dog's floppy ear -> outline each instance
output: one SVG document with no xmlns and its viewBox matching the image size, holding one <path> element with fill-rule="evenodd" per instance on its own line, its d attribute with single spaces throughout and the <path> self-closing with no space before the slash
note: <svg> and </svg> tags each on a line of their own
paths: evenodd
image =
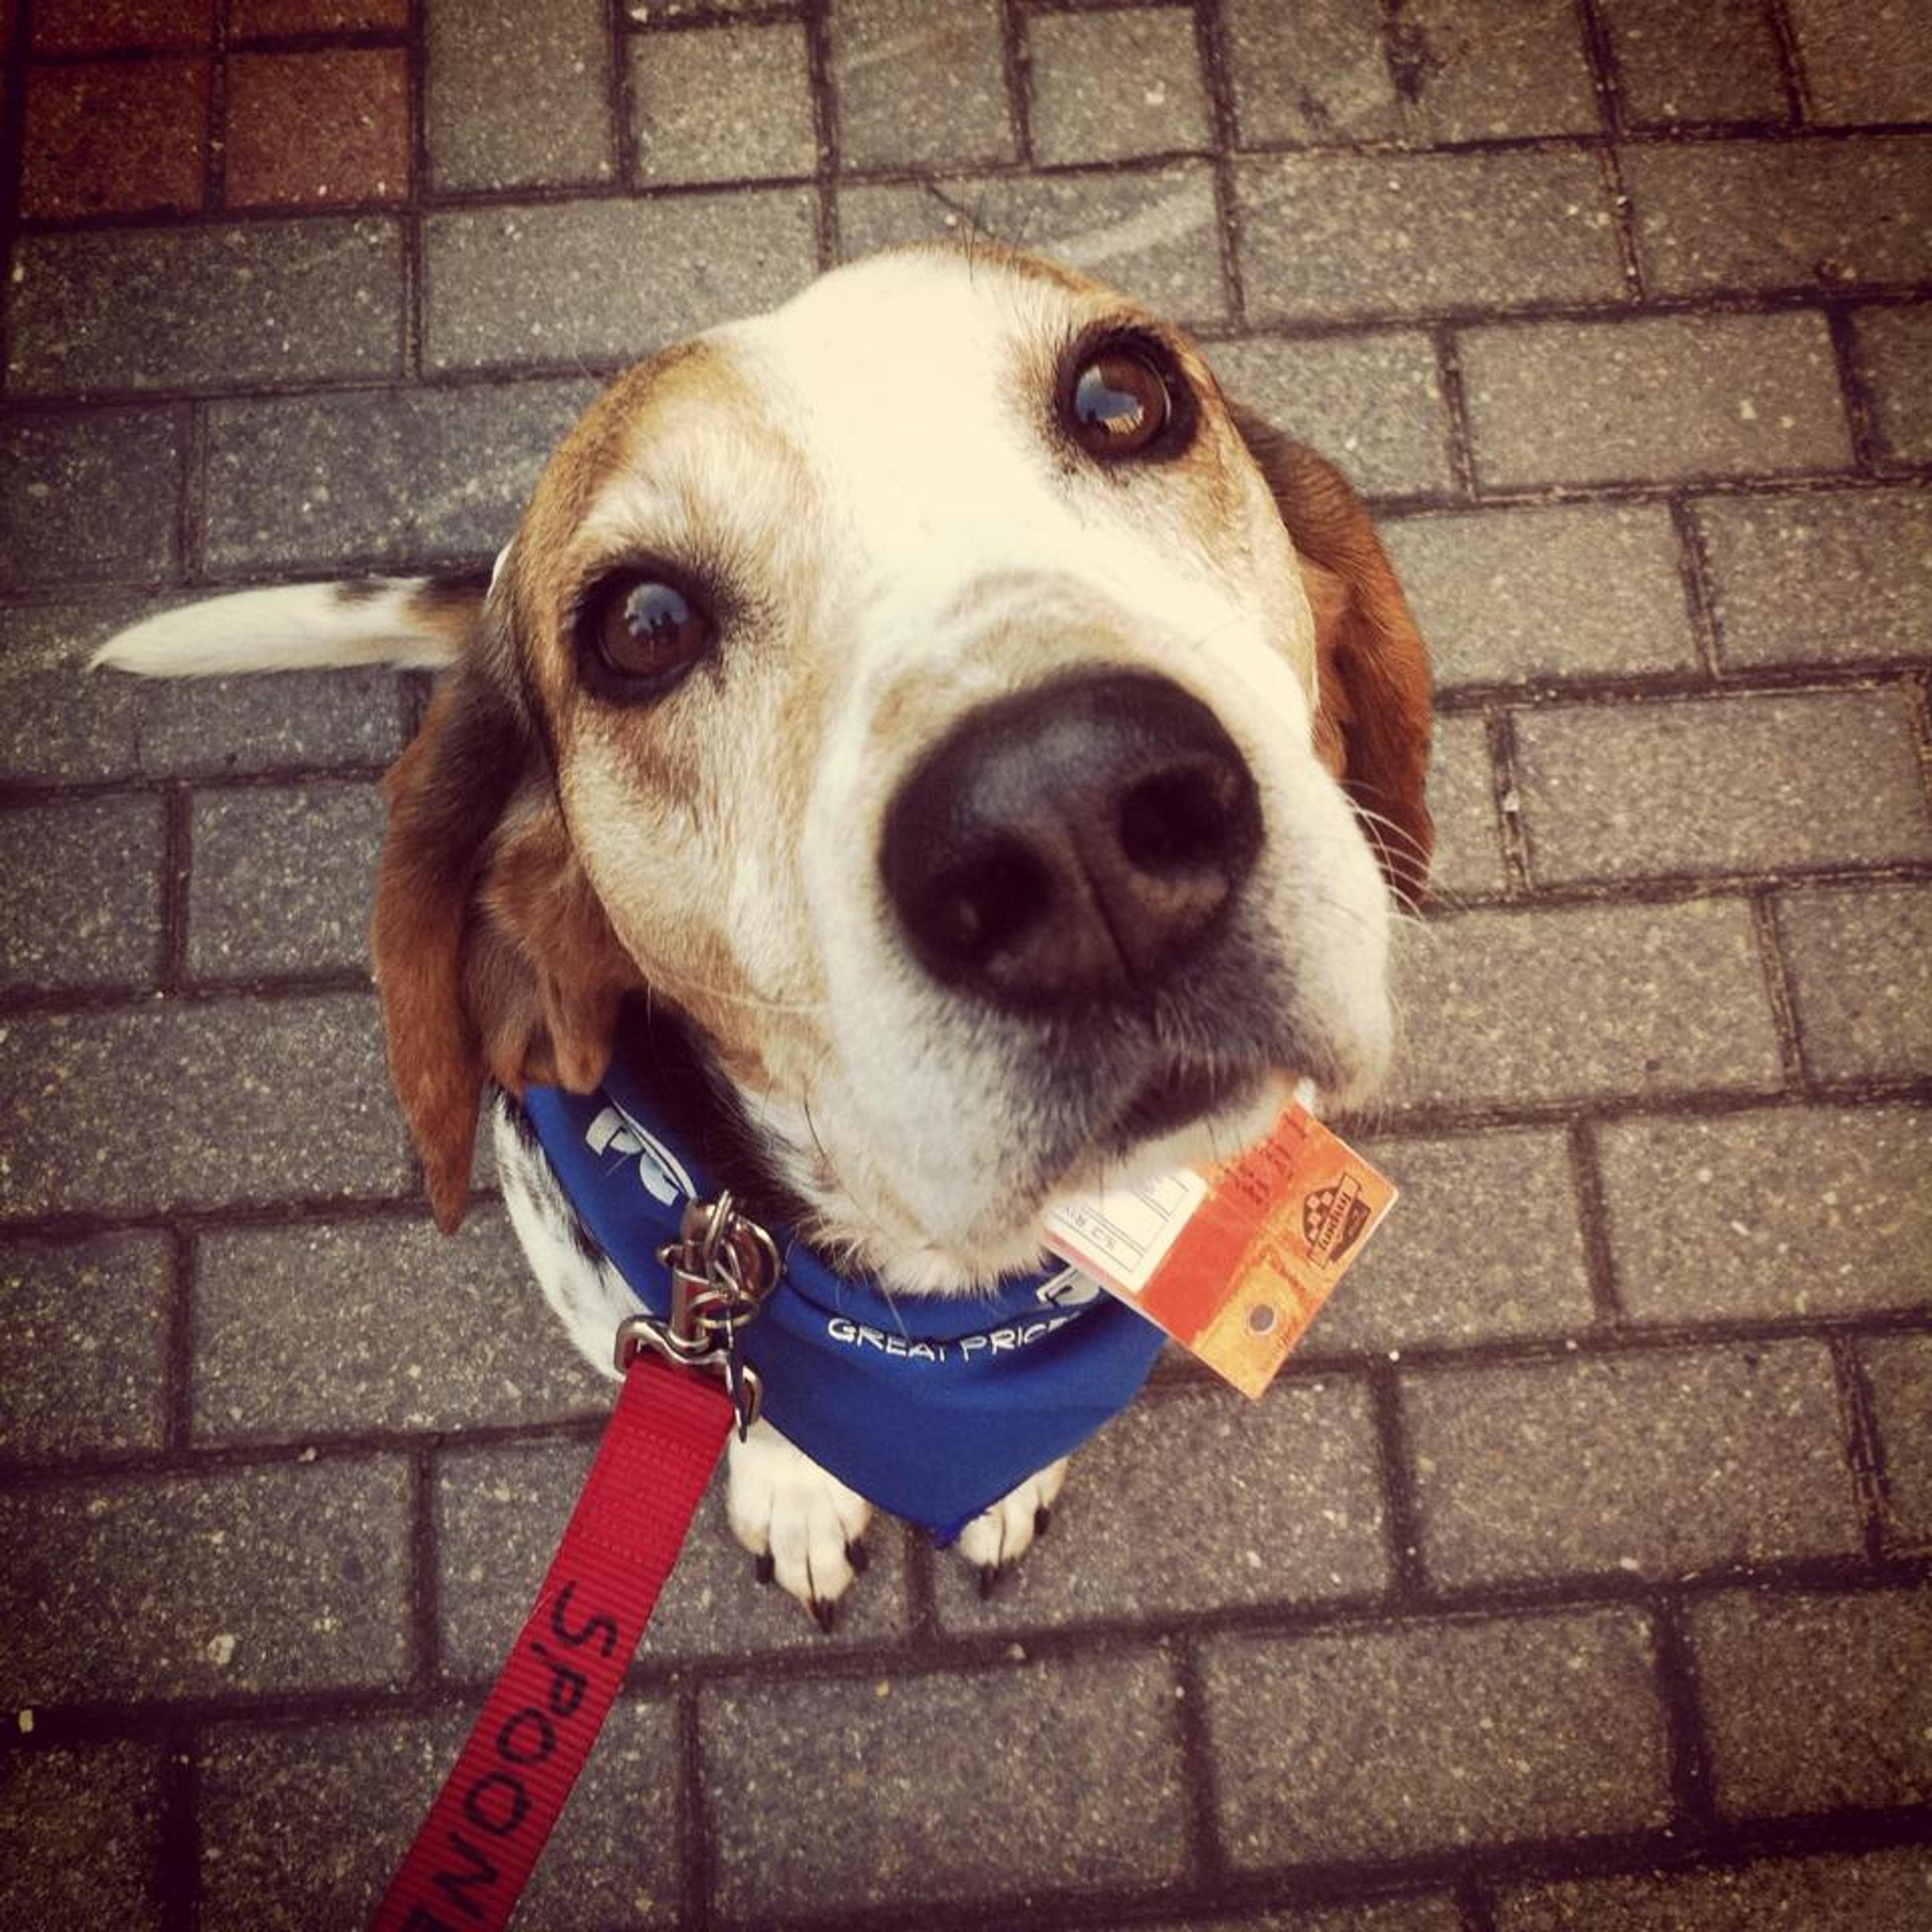
<svg viewBox="0 0 1932 1932">
<path fill-rule="evenodd" d="M 1431 685 L 1426 650 L 1367 512 L 1348 482 L 1329 462 L 1237 405 L 1231 417 L 1268 483 L 1297 551 L 1316 623 L 1319 703 L 1316 727 L 1316 749 L 1362 811 L 1364 825 L 1392 886 L 1411 902 L 1420 902 L 1425 892 L 1435 834 L 1425 791 L 1432 729 Z"/>
<path fill-rule="evenodd" d="M 588 1090 L 608 1066 L 620 1000 L 636 976 L 578 862 L 552 796 L 540 748 L 513 705 L 479 671 L 464 665 L 437 690 L 418 734 L 384 780 L 388 815 L 372 923 L 372 946 L 383 1004 L 391 1078 L 419 1154 L 437 1225 L 452 1232 L 465 1210 L 478 1106 L 486 1073 L 514 1092 L 530 1082 Z"/>
</svg>

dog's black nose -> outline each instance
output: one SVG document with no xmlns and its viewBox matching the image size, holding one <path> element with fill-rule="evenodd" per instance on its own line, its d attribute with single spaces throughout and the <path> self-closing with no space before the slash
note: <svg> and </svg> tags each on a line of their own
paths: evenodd
<svg viewBox="0 0 1932 1932">
<path fill-rule="evenodd" d="M 998 701 L 968 715 L 912 773 L 888 808 L 880 856 L 886 889 L 917 958 L 940 983 L 1012 1009 L 1042 1010 L 1152 989 L 1198 949 L 1252 867 L 1262 836 L 1256 784 L 1240 752 L 1211 711 L 1174 684 L 1154 675 L 1120 674 L 1063 681 Z"/>
</svg>

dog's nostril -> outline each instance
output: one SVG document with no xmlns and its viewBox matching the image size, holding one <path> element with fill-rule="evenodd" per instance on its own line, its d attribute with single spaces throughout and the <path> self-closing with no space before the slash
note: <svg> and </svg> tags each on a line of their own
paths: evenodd
<svg viewBox="0 0 1932 1932">
<path fill-rule="evenodd" d="M 907 914 L 916 940 L 930 954 L 970 969 L 1015 944 L 1040 917 L 1052 895 L 1052 884 L 1039 861 L 1017 842 L 993 841 L 943 868 Z"/>
<path fill-rule="evenodd" d="M 1122 853 L 1131 864 L 1150 874 L 1161 875 L 1221 866 L 1246 836 L 1243 822 L 1249 808 L 1248 794 L 1238 771 L 1218 760 L 1196 760 L 1150 776 L 1127 790 L 1120 803 L 1118 834 Z"/>
</svg>

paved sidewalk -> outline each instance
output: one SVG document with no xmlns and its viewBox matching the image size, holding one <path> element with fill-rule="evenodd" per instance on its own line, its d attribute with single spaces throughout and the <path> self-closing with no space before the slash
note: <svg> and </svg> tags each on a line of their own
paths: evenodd
<svg viewBox="0 0 1932 1932">
<path fill-rule="evenodd" d="M 0 1923 L 27 1928 L 351 1928 L 415 1823 L 532 1589 L 608 1400 L 542 1310 L 492 1202 L 449 1244 L 430 1230 L 386 1085 L 362 934 L 382 770 L 423 700 L 419 680 L 370 674 L 162 689 L 77 676 L 76 661 L 130 614 L 206 586 L 488 558 L 550 443 L 605 376 L 668 336 L 778 298 L 842 256 L 979 223 L 1114 279 L 1196 326 L 1228 383 L 1345 464 L 1377 505 L 1440 669 L 1442 901 L 1410 946 L 1406 1068 L 1366 1138 L 1408 1188 L 1406 1204 L 1258 1409 L 1177 1372 L 1081 1460 L 1052 1538 L 996 1598 L 891 1524 L 836 1636 L 756 1588 L 714 1504 L 519 1922 L 534 1928 L 757 1927 L 1274 1932 L 1904 1932 L 1932 1923 L 1932 890 L 1927 675 L 1932 613 L 1932 5 L 1907 0 L 1229 0 L 1128 8 L 979 1 L 13 0 L 7 14 L 4 377 L 0 398 Z"/>
</svg>

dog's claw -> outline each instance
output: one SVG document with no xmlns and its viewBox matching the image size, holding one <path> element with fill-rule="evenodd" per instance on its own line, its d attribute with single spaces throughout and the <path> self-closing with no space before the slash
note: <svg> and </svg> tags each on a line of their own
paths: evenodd
<svg viewBox="0 0 1932 1932">
<path fill-rule="evenodd" d="M 1036 1508 L 1034 1517 L 1034 1532 L 1036 1538 L 1043 1538 L 1048 1534 L 1052 1526 L 1052 1510 L 1050 1506 L 1042 1504 Z"/>
<path fill-rule="evenodd" d="M 868 1568 L 870 1559 L 868 1550 L 862 1541 L 855 1540 L 847 1544 L 844 1552 L 848 1565 L 855 1574 L 863 1574 Z"/>
<path fill-rule="evenodd" d="M 982 1600 L 992 1598 L 997 1589 L 1004 1572 L 1000 1565 L 989 1564 L 981 1566 L 979 1575 L 979 1594 Z"/>
<path fill-rule="evenodd" d="M 758 1582 L 764 1585 L 771 1585 L 775 1581 L 776 1569 L 775 1558 L 769 1550 L 757 1556 L 754 1564 L 754 1574 Z"/>
<path fill-rule="evenodd" d="M 820 1600 L 814 1598 L 808 1606 L 810 1612 L 822 1632 L 829 1636 L 833 1634 L 837 1617 L 837 1600 Z"/>
</svg>

